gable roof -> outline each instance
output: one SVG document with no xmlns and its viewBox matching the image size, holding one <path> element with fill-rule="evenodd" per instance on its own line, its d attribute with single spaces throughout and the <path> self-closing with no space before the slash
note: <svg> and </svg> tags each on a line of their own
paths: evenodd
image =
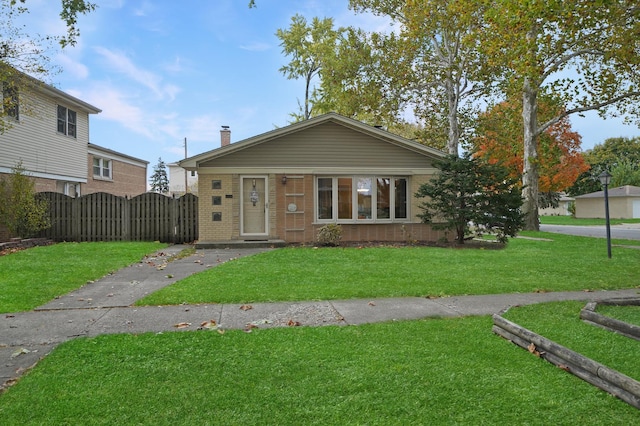
<svg viewBox="0 0 640 426">
<path fill-rule="evenodd" d="M 640 187 L 629 185 L 613 188 L 608 189 L 608 197 L 640 197 Z M 595 192 L 574 197 L 577 199 L 598 198 L 604 198 L 604 190 Z"/>
<path fill-rule="evenodd" d="M 297 133 L 331 123 L 364 135 L 381 142 L 389 144 L 433 160 L 445 157 L 445 153 L 410 140 L 381 129 L 335 113 L 329 113 L 299 122 L 258 135 L 244 140 L 190 157 L 179 162 L 179 166 L 189 170 L 194 170 L 204 163 L 222 159 L 236 155 L 246 149 L 258 147 L 263 144 L 276 140 L 281 140 L 289 136 L 293 136 Z"/>
<path fill-rule="evenodd" d="M 22 85 L 56 101 L 62 101 L 66 106 L 70 106 L 79 111 L 85 112 L 88 114 L 96 114 L 102 112 L 100 109 L 34 77 L 6 63 L 0 63 L 0 74 L 1 78 L 0 87 L 3 82 L 11 81 L 18 82 Z"/>
</svg>

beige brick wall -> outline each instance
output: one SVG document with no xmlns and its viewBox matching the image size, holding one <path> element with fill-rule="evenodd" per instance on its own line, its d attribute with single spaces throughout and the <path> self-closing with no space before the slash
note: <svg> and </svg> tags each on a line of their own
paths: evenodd
<svg viewBox="0 0 640 426">
<path fill-rule="evenodd" d="M 323 225 L 314 223 L 314 175 L 287 175 L 286 185 L 282 183 L 283 174 L 272 174 L 268 176 L 269 204 L 269 239 L 282 239 L 291 243 L 311 243 L 316 240 L 317 230 Z M 199 174 L 199 241 L 228 241 L 240 238 L 240 175 L 229 175 Z M 422 224 L 417 216 L 419 201 L 413 195 L 421 184 L 429 179 L 428 175 L 410 178 L 411 215 L 405 223 L 355 224 L 343 224 L 343 241 L 385 241 L 389 242 L 436 241 L 445 236 L 443 232 L 432 230 L 430 225 Z M 220 197 L 221 205 L 213 206 L 213 196 Z M 222 221 L 213 221 L 213 212 L 220 213 Z M 220 189 L 213 189 L 213 180 L 220 181 Z M 295 205 L 295 211 L 289 211 L 288 205 Z"/>
<path fill-rule="evenodd" d="M 112 180 L 98 178 L 94 178 L 93 171 L 93 154 L 88 154 L 87 183 L 81 185 L 81 194 L 83 195 L 98 192 L 104 192 L 113 194 L 119 196 L 133 197 L 146 192 L 147 188 L 147 172 L 146 167 L 142 167 L 116 160 L 112 160 Z"/>
<path fill-rule="evenodd" d="M 234 193 L 234 187 L 238 187 L 238 179 L 237 175 L 227 175 L 199 174 L 198 188 L 199 198 L 199 241 L 226 241 L 237 239 L 239 235 L 239 195 L 237 188 Z M 213 189 L 213 181 L 220 181 L 220 189 Z M 221 205 L 213 205 L 213 197 L 219 197 Z M 213 220 L 213 213 L 219 213 L 221 220 L 217 221 Z M 227 198 L 230 194 L 231 198 Z"/>
</svg>

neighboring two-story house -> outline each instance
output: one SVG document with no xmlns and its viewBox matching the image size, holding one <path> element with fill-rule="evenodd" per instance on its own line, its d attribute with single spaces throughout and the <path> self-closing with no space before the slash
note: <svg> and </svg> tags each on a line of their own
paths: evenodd
<svg viewBox="0 0 640 426">
<path fill-rule="evenodd" d="M 20 91 L 7 90 L 8 85 L 3 84 L 3 99 L 10 95 L 14 100 L 3 119 L 6 123 L 4 132 L 0 133 L 0 175 L 10 173 L 20 162 L 26 173 L 34 178 L 36 192 L 58 192 L 73 196 L 96 192 L 106 192 L 122 196 L 134 196 L 146 192 L 147 161 L 135 158 L 89 143 L 89 115 L 100 113 L 100 109 L 51 86 L 30 77 L 23 76 L 24 83 L 20 86 Z"/>
</svg>

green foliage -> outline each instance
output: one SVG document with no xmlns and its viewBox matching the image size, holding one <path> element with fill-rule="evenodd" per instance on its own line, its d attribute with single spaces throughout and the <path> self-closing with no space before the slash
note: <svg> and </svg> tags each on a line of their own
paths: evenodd
<svg viewBox="0 0 640 426">
<path fill-rule="evenodd" d="M 300 112 L 292 114 L 295 121 L 305 120 L 311 117 L 313 113 L 314 104 L 317 99 L 318 94 L 314 84 L 314 79 L 318 77 L 326 63 L 335 52 L 338 36 L 344 29 L 333 29 L 333 18 L 313 18 L 312 24 L 308 24 L 305 18 L 301 15 L 296 14 L 291 19 L 291 24 L 288 30 L 277 29 L 276 35 L 281 41 L 282 52 L 287 56 L 291 56 L 291 62 L 279 69 L 288 79 L 304 78 L 305 82 L 305 90 L 304 105 L 300 106 Z"/>
<path fill-rule="evenodd" d="M 610 170 L 611 177 L 610 187 L 618 187 L 626 185 L 640 186 L 640 163 L 633 163 L 629 160 L 625 160 L 620 162 Z"/>
<path fill-rule="evenodd" d="M 168 193 L 169 189 L 169 183 L 165 163 L 160 157 L 157 164 L 154 167 L 153 173 L 150 178 L 150 183 L 151 191 L 159 193 L 164 194 Z"/>
<path fill-rule="evenodd" d="M 7 227 L 11 235 L 26 238 L 34 236 L 39 231 L 48 228 L 50 225 L 48 215 L 48 204 L 43 200 L 38 199 L 34 190 L 35 185 L 31 177 L 26 174 L 21 162 L 12 168 L 11 174 L 0 177 L 0 201 L 0 223 Z"/>
<path fill-rule="evenodd" d="M 461 158 L 451 155 L 435 164 L 441 171 L 428 183 L 422 185 L 414 196 L 418 198 L 428 198 L 419 205 L 423 212 L 419 215 L 425 223 L 431 223 L 434 229 L 455 230 L 457 243 L 463 244 L 466 236 L 471 234 L 470 223 L 475 224 L 476 232 L 480 234 L 484 231 L 496 233 L 498 241 L 506 242 L 508 236 L 515 236 L 522 226 L 524 217 L 520 211 L 522 200 L 516 179 L 510 177 L 507 169 L 497 165 L 491 165 L 467 154 Z"/>
<path fill-rule="evenodd" d="M 317 242 L 322 245 L 327 246 L 338 246 L 340 242 L 342 235 L 342 228 L 339 224 L 331 223 L 326 225 L 325 225 L 318 229 L 317 238 Z"/>
<path fill-rule="evenodd" d="M 613 176 L 611 186 L 631 185 L 640 186 L 637 169 L 640 167 L 640 137 L 630 138 L 619 137 L 606 139 L 604 143 L 595 145 L 593 149 L 586 151 L 583 155 L 586 162 L 592 166 L 590 170 L 580 175 L 574 185 L 567 191 L 570 195 L 575 196 L 603 190 L 598 178 L 599 174 L 605 170 L 609 171 Z M 614 169 L 618 169 L 615 173 Z"/>
</svg>

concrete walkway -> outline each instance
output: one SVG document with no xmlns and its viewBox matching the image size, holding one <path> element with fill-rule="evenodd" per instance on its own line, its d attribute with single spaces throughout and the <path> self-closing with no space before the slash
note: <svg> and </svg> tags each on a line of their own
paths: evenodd
<svg viewBox="0 0 640 426">
<path fill-rule="evenodd" d="M 11 383 L 59 344 L 79 336 L 95 336 L 101 334 L 185 331 L 214 326 L 224 329 L 266 328 L 288 326 L 354 325 L 367 323 L 435 317 L 452 317 L 498 313 L 512 306 L 563 300 L 595 300 L 638 297 L 639 289 L 591 292 L 571 292 L 462 296 L 431 299 L 417 297 L 350 300 L 240 304 L 213 304 L 139 307 L 132 306 L 136 300 L 188 276 L 233 259 L 270 250 L 261 248 L 243 249 L 217 249 L 199 250 L 193 256 L 168 262 L 169 258 L 187 247 L 176 245 L 70 293 L 54 300 L 32 311 L 0 315 L 0 390 Z"/>
</svg>

